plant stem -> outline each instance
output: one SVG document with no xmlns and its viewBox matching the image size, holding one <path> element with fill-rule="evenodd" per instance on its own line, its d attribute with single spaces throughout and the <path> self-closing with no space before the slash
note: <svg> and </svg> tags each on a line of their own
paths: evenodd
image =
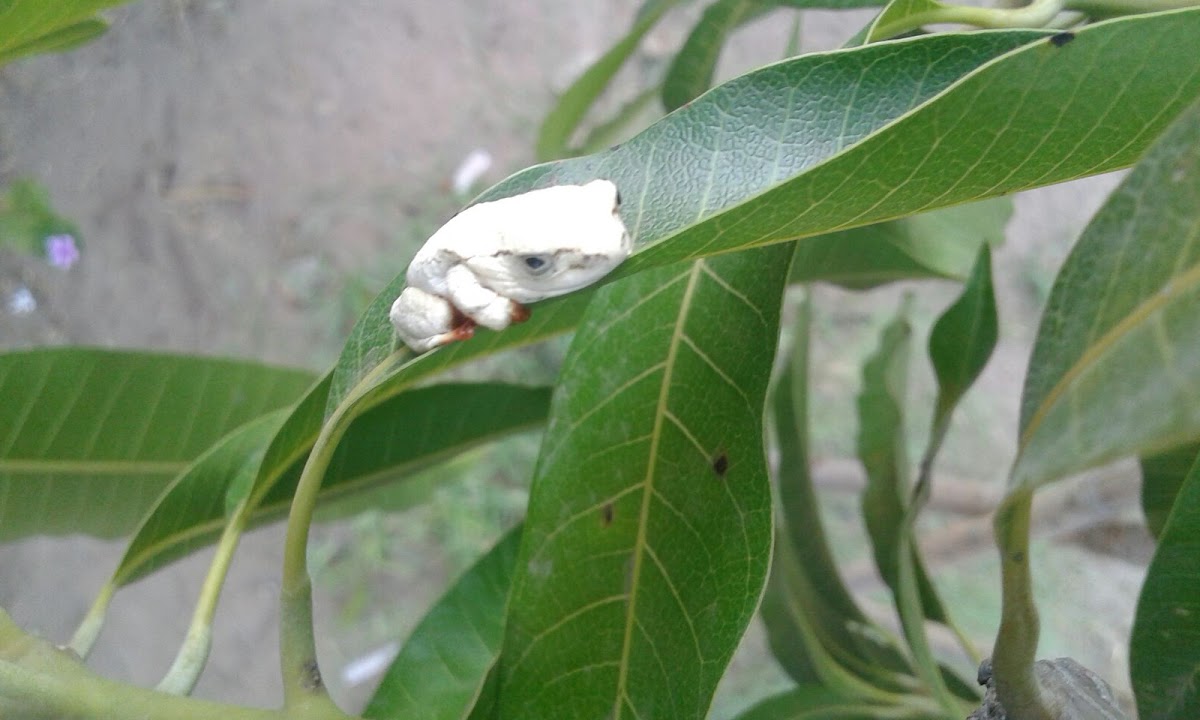
<svg viewBox="0 0 1200 720">
<path fill-rule="evenodd" d="M 38 720 L 71 720 L 87 718 L 110 720 L 143 720 L 150 717 L 159 720 L 210 720 L 215 717 L 224 720 L 282 720 L 286 717 L 279 711 L 242 707 L 176 696 L 109 680 L 95 675 L 76 673 L 70 678 L 33 671 L 6 661 L 0 661 L 0 715 Z"/>
<path fill-rule="evenodd" d="M 1034 0 L 1028 5 L 1016 8 L 990 8 L 970 6 L 946 5 L 930 10 L 901 17 L 892 22 L 876 27 L 871 34 L 871 42 L 886 39 L 932 24 L 963 24 L 983 28 L 1004 28 L 1043 27 L 1063 10 L 1067 0 Z"/>
<path fill-rule="evenodd" d="M 107 611 L 116 589 L 114 582 L 108 581 L 100 591 L 89 610 L 70 640 L 68 647 L 80 657 L 86 659 L 90 652 L 103 626 Z"/>
<path fill-rule="evenodd" d="M 925 627 L 925 619 L 922 609 L 922 600 L 917 583 L 912 526 L 916 513 L 911 507 L 906 513 L 904 525 L 896 546 L 897 562 L 896 602 L 903 630 L 913 656 L 914 669 L 945 714 L 951 716 L 962 710 L 961 703 L 948 688 L 937 661 L 929 645 Z"/>
<path fill-rule="evenodd" d="M 300 477 L 290 510 L 285 541 L 281 598 L 280 637 L 281 666 L 284 687 L 285 707 L 290 708 L 318 697 L 328 698 L 317 660 L 313 627 L 311 582 L 307 569 L 307 545 L 312 518 L 320 486 L 333 453 L 352 417 L 348 410 L 353 403 L 343 402 L 326 421 L 313 447 Z"/>
<path fill-rule="evenodd" d="M 1085 13 L 1090 16 L 1103 18 L 1115 16 L 1185 8 L 1200 5 L 1200 1 L 1196 0 L 1066 0 L 1066 8 Z"/>
<path fill-rule="evenodd" d="M 379 379 L 395 369 L 396 365 L 410 357 L 406 348 L 395 351 L 364 376 L 346 395 L 326 420 L 315 442 L 298 482 L 289 514 L 284 550 L 281 598 L 280 631 L 281 668 L 284 686 L 285 708 L 291 709 L 301 705 L 333 707 L 322 681 L 316 653 L 312 613 L 312 589 L 307 567 L 307 546 L 310 528 L 320 488 L 335 449 L 352 421 L 371 404 L 362 401 L 377 387 Z"/>
<path fill-rule="evenodd" d="M 212 624 L 220 594 L 233 556 L 245 528 L 247 499 L 243 499 L 230 517 L 223 531 L 207 574 L 185 639 L 172 665 L 157 687 L 160 691 L 180 695 L 190 694 L 206 664 L 211 647 L 212 633 Z"/>
<path fill-rule="evenodd" d="M 932 490 L 932 473 L 933 465 L 948 432 L 952 416 L 951 411 L 955 403 L 946 400 L 939 394 L 935 411 L 934 421 L 926 450 L 919 464 L 918 478 L 910 494 L 908 514 L 905 519 L 906 534 L 914 539 L 914 549 L 918 549 L 915 543 L 915 529 L 917 516 L 927 504 Z M 944 624 L 954 635 L 963 651 L 976 667 L 983 660 L 978 650 L 966 634 L 947 612 Z"/>
<path fill-rule="evenodd" d="M 159 720 L 207 720 L 215 717 L 224 720 L 287 720 L 283 712 L 230 705 L 175 696 L 103 678 L 86 667 L 73 652 L 56 648 L 46 641 L 25 633 L 0 609 L 0 717 L 34 720 L 143 720 L 150 717 Z"/>
<path fill-rule="evenodd" d="M 1045 28 L 1056 27 L 1055 18 L 1065 10 L 1075 11 L 1093 19 L 1184 8 L 1200 5 L 1200 0 L 1034 0 L 1027 5 L 1014 8 L 997 8 L 954 5 L 945 5 L 922 12 L 907 15 L 875 28 L 870 37 L 872 42 L 887 39 L 932 24 L 960 24 L 983 28 L 1001 29 L 1008 28 Z"/>
<path fill-rule="evenodd" d="M 1022 487 L 1007 496 L 997 512 L 994 529 L 996 542 L 1001 554 L 1002 586 L 1002 618 L 992 657 L 993 675 L 998 698 L 1011 718 L 1023 720 L 1054 720 L 1044 702 L 1034 670 L 1039 632 L 1039 620 L 1033 596 L 1029 562 L 1029 532 L 1033 490 Z"/>
</svg>

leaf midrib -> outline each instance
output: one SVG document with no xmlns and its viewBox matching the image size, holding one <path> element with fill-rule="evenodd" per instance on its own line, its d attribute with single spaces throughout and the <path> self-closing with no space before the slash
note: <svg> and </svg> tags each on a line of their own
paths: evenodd
<svg viewBox="0 0 1200 720">
<path fill-rule="evenodd" d="M 28 475 L 44 473 L 69 474 L 78 476 L 115 475 L 159 475 L 174 476 L 189 466 L 190 461 L 155 461 L 121 460 L 108 461 L 91 459 L 71 460 L 45 460 L 33 458 L 8 458 L 0 460 L 0 477 L 10 474 L 19 475 Z"/>
<path fill-rule="evenodd" d="M 1050 390 L 1031 418 L 1020 439 L 1018 458 L 1025 449 L 1045 418 L 1066 392 L 1080 377 L 1094 368 L 1098 360 L 1151 315 L 1200 286 L 1200 263 L 1186 272 L 1168 279 L 1165 286 L 1133 309 L 1088 347 Z"/>
<path fill-rule="evenodd" d="M 642 483 L 642 496 L 637 535 L 635 542 L 631 580 L 622 645 L 622 652 L 618 667 L 618 677 L 611 717 L 618 720 L 622 715 L 621 708 L 622 700 L 627 697 L 627 680 L 642 565 L 647 549 L 646 529 L 648 524 L 650 503 L 652 498 L 659 446 L 667 413 L 672 377 L 679 349 L 683 342 L 684 328 L 705 261 L 699 259 L 690 267 L 687 287 L 684 291 L 669 345 L 658 400 L 656 404 L 646 475 Z"/>
</svg>

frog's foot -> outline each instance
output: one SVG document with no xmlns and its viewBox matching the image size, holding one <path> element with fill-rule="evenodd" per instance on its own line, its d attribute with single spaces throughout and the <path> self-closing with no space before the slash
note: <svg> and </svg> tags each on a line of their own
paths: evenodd
<svg viewBox="0 0 1200 720">
<path fill-rule="evenodd" d="M 513 301 L 509 309 L 510 321 L 514 323 L 521 323 L 527 321 L 531 316 L 531 310 L 523 304 Z"/>
<path fill-rule="evenodd" d="M 492 301 L 484 305 L 462 310 L 466 315 L 480 325 L 496 331 L 502 330 L 514 323 L 524 322 L 529 319 L 531 312 L 526 306 L 502 296 L 496 296 Z"/>
<path fill-rule="evenodd" d="M 392 305 L 389 317 L 400 338 L 414 351 L 420 353 L 448 343 L 467 339 L 473 336 L 476 322 L 461 312 L 445 299 L 413 287 L 407 287 Z"/>
</svg>

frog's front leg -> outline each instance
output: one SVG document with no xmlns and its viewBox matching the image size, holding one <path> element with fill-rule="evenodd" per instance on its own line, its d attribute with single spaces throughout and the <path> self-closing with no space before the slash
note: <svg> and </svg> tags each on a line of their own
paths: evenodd
<svg viewBox="0 0 1200 720">
<path fill-rule="evenodd" d="M 473 335 L 475 323 L 458 310 L 446 299 L 411 286 L 404 289 L 391 308 L 389 317 L 400 338 L 416 352 L 420 353 L 451 342 L 468 339 Z"/>
<path fill-rule="evenodd" d="M 469 267 L 461 264 L 453 267 L 445 274 L 450 302 L 465 315 L 481 325 L 497 331 L 505 329 L 513 322 L 523 322 L 529 318 L 530 312 L 525 306 L 482 285 Z"/>
</svg>

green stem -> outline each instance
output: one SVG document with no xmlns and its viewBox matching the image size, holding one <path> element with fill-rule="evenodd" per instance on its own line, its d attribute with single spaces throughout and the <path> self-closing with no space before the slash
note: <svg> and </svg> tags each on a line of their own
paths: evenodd
<svg viewBox="0 0 1200 720">
<path fill-rule="evenodd" d="M 930 24 L 961 24 L 984 28 L 1008 28 L 1043 27 L 1065 8 L 1067 0 L 1035 0 L 1028 5 L 1017 8 L 993 8 L 953 5 L 946 5 L 927 11 L 904 16 L 874 29 L 870 37 L 871 41 L 888 39 Z"/>
<path fill-rule="evenodd" d="M 212 633 L 212 624 L 218 602 L 232 559 L 245 528 L 247 519 L 247 500 L 243 499 L 231 516 L 224 529 L 200 593 L 186 637 L 172 665 L 157 687 L 160 691 L 180 695 L 190 694 L 206 664 L 211 647 Z"/>
<path fill-rule="evenodd" d="M 1008 496 L 997 511 L 994 528 L 996 542 L 1001 554 L 1002 588 L 1002 618 L 992 657 L 993 674 L 998 697 L 1010 717 L 1025 720 L 1054 720 L 1044 702 L 1034 671 L 1039 632 L 1039 620 L 1033 596 L 1029 560 L 1030 519 L 1033 493 L 1031 489 L 1021 488 Z"/>
<path fill-rule="evenodd" d="M 888 39 L 931 24 L 959 24 L 991 29 L 1020 28 L 1053 28 L 1058 15 L 1067 9 L 1095 19 L 1184 8 L 1200 5 L 1200 0 L 1034 0 L 1027 5 L 1014 8 L 996 8 L 954 5 L 945 5 L 926 11 L 904 16 L 875 28 L 870 37 L 871 42 Z"/>
<path fill-rule="evenodd" d="M 86 659 L 90 652 L 103 626 L 107 611 L 117 587 L 111 580 L 101 589 L 85 617 L 70 640 L 68 647 L 80 657 Z"/>
<path fill-rule="evenodd" d="M 1090 16 L 1102 18 L 1124 15 L 1185 8 L 1200 5 L 1200 0 L 1066 0 L 1066 8 L 1084 13 Z"/>
<path fill-rule="evenodd" d="M 150 717 L 159 720 L 287 720 L 282 712 L 236 706 L 175 696 L 103 678 L 86 667 L 73 652 L 56 648 L 44 640 L 25 633 L 0 609 L 0 718 L 21 718 L 31 720 L 143 720 Z"/>
<path fill-rule="evenodd" d="M 913 656 L 914 669 L 949 717 L 962 710 L 960 701 L 947 686 L 939 665 L 928 642 L 922 599 L 917 580 L 916 518 L 927 501 L 930 485 L 928 473 L 932 463 L 932 457 L 944 436 L 948 421 L 939 434 L 935 427 L 935 434 L 922 465 L 922 475 L 914 489 L 902 520 L 902 526 L 896 547 L 897 557 L 897 574 L 896 603 L 902 627 Z M 952 629 L 962 642 L 964 637 L 947 615 L 945 624 Z"/>
<path fill-rule="evenodd" d="M 321 485 L 334 452 L 349 425 L 370 404 L 360 402 L 376 387 L 379 379 L 395 369 L 398 363 L 410 356 L 405 348 L 396 351 L 365 375 L 339 404 L 327 419 L 316 440 L 301 475 L 293 498 L 288 520 L 284 550 L 280 623 L 281 670 L 283 676 L 285 707 L 289 709 L 303 705 L 333 707 L 322 681 L 316 653 L 313 623 L 311 582 L 307 568 L 307 546 L 310 528 Z"/>
<path fill-rule="evenodd" d="M 334 450 L 352 419 L 349 409 L 352 405 L 344 401 L 327 420 L 314 445 L 300 477 L 290 510 L 284 550 L 280 624 L 281 664 L 284 685 L 285 707 L 289 708 L 317 697 L 327 696 L 317 660 L 313 627 L 311 582 L 307 569 L 307 545 L 312 518 L 321 484 Z"/>
<path fill-rule="evenodd" d="M 279 711 L 242 707 L 176 696 L 105 679 L 91 674 L 75 673 L 71 678 L 32 671 L 7 661 L 0 661 L 0 716 L 25 718 L 29 720 L 80 720 L 84 719 L 125 720 L 143 720 L 150 717 L 159 720 L 210 720 L 215 717 L 224 720 L 283 720 L 286 716 Z"/>
<path fill-rule="evenodd" d="M 918 478 L 910 495 L 909 510 L 910 516 L 905 519 L 907 531 L 914 540 L 915 548 L 915 526 L 917 515 L 923 510 L 927 503 L 932 490 L 932 471 L 933 465 L 948 432 L 952 416 L 951 412 L 957 401 L 952 402 L 939 395 L 935 409 L 935 417 L 929 442 L 919 465 Z M 945 625 L 954 635 L 963 651 L 976 667 L 981 663 L 982 657 L 974 644 L 947 611 Z"/>
</svg>

